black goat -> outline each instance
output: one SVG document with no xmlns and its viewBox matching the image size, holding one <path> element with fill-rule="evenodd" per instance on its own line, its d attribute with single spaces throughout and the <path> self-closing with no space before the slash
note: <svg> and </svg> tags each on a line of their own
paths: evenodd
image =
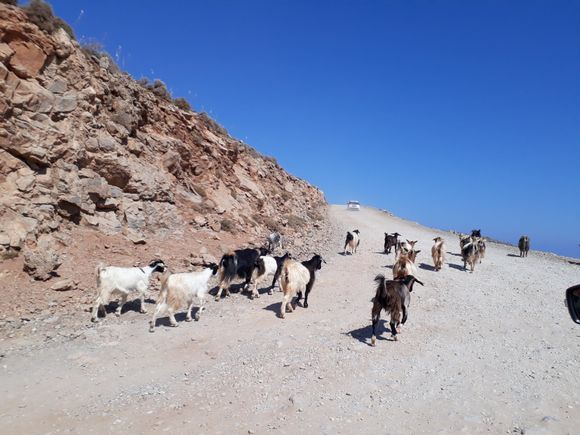
<svg viewBox="0 0 580 435">
<path fill-rule="evenodd" d="M 483 237 L 481 235 L 481 230 L 479 229 L 475 230 L 472 230 L 471 235 L 471 236 L 475 238 L 479 238 Z"/>
<path fill-rule="evenodd" d="M 519 240 L 518 246 L 520 251 L 520 257 L 526 257 L 528 256 L 528 252 L 530 248 L 530 241 L 528 236 L 522 236 Z"/>
<path fill-rule="evenodd" d="M 396 232 L 391 235 L 387 233 L 383 233 L 385 234 L 384 247 L 384 253 L 386 254 L 390 254 L 393 247 L 395 248 L 395 254 L 398 254 L 398 237 L 402 235 Z"/>
<path fill-rule="evenodd" d="M 386 280 L 384 275 L 380 274 L 375 277 L 375 281 L 378 284 L 373 302 L 372 315 L 372 332 L 371 345 L 376 346 L 376 328 L 380 318 L 381 311 L 384 310 L 388 312 L 390 316 L 390 327 L 392 336 L 395 341 L 397 340 L 397 328 L 400 324 L 404 324 L 408 317 L 410 301 L 410 293 L 415 282 L 424 285 L 421 281 L 410 275 L 394 280 Z"/>
<path fill-rule="evenodd" d="M 464 269 L 467 270 L 467 264 L 469 264 L 472 273 L 473 273 L 476 262 L 480 259 L 479 244 L 480 239 L 475 239 L 472 237 L 469 242 L 464 245 L 461 250 L 461 254 L 464 265 Z"/>
<path fill-rule="evenodd" d="M 247 248 L 238 250 L 232 251 L 222 256 L 219 265 L 219 288 L 215 298 L 216 302 L 220 300 L 222 292 L 225 288 L 226 296 L 230 296 L 229 288 L 231 281 L 237 277 L 244 280 L 243 290 L 248 288 L 251 280 L 253 271 L 257 260 L 261 255 L 267 255 L 269 251 L 265 248 L 254 249 L 252 248 Z"/>
</svg>

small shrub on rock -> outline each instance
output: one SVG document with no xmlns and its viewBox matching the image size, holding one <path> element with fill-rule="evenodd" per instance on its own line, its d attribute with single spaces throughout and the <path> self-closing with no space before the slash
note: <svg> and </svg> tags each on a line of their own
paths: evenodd
<svg viewBox="0 0 580 435">
<path fill-rule="evenodd" d="M 182 110 L 188 111 L 192 111 L 191 105 L 189 103 L 185 98 L 181 97 L 180 97 L 173 100 L 174 105 L 181 109 Z"/>
<path fill-rule="evenodd" d="M 54 33 L 57 29 L 62 28 L 68 33 L 71 38 L 75 39 L 74 33 L 72 29 L 65 21 L 58 17 L 54 16 L 53 10 L 49 4 L 42 0 L 31 0 L 30 3 L 23 8 L 30 21 L 39 27 L 43 31 L 50 34 Z"/>
<path fill-rule="evenodd" d="M 233 232 L 234 228 L 234 224 L 231 220 L 227 219 L 223 219 L 220 223 L 221 223 L 221 228 L 222 230 L 230 232 L 230 233 Z"/>
</svg>

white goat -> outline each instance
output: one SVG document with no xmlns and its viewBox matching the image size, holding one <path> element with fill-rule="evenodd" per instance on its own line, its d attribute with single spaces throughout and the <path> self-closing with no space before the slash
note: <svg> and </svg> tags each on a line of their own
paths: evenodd
<svg viewBox="0 0 580 435">
<path fill-rule="evenodd" d="M 266 254 L 265 256 L 260 256 L 256 262 L 256 264 L 252 274 L 252 281 L 253 281 L 251 298 L 259 297 L 258 286 L 260 284 L 268 277 L 276 274 L 278 267 L 278 265 L 275 258 Z M 272 285 L 269 289 L 269 294 L 272 294 Z"/>
<path fill-rule="evenodd" d="M 155 260 L 145 267 L 121 267 L 98 265 L 96 270 L 98 294 L 94 307 L 93 306 L 91 321 L 98 322 L 98 313 L 100 309 L 105 313 L 104 306 L 108 304 L 112 296 L 119 296 L 121 300 L 115 312 L 118 317 L 121 313 L 122 308 L 131 292 L 138 292 L 141 304 L 140 309 L 140 313 L 146 313 L 144 302 L 151 275 L 155 272 L 165 272 L 166 266 L 162 260 Z"/>
<path fill-rule="evenodd" d="M 281 234 L 277 232 L 272 232 L 267 238 L 268 250 L 273 253 L 278 246 L 281 249 L 283 249 L 283 243 Z"/>
<path fill-rule="evenodd" d="M 163 313 L 168 311 L 171 326 L 175 327 L 179 326 L 174 315 L 177 310 L 186 305 L 187 309 L 186 321 L 192 321 L 192 317 L 191 313 L 195 297 L 199 300 L 199 308 L 195 315 L 195 319 L 199 320 L 201 313 L 205 308 L 205 297 L 208 292 L 208 282 L 212 275 L 216 274 L 218 269 L 218 265 L 213 263 L 206 265 L 202 271 L 185 273 L 165 274 L 162 278 L 162 286 L 159 300 L 154 311 L 150 324 L 150 332 L 155 332 L 156 318 Z"/>
<path fill-rule="evenodd" d="M 289 259 L 284 262 L 280 280 L 280 284 L 284 295 L 279 316 L 284 319 L 287 308 L 291 313 L 294 308 L 292 305 L 292 298 L 297 295 L 297 302 L 301 301 L 303 292 L 305 292 L 305 298 L 303 304 L 304 308 L 308 308 L 308 297 L 315 281 L 315 274 L 316 270 L 320 270 L 324 261 L 320 255 L 314 254 L 310 260 L 301 263 L 295 260 Z"/>
</svg>

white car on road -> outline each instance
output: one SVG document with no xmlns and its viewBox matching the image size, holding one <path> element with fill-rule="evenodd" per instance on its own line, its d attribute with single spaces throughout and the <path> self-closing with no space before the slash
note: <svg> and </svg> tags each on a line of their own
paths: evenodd
<svg viewBox="0 0 580 435">
<path fill-rule="evenodd" d="M 352 200 L 347 203 L 347 209 L 350 210 L 354 210 L 359 211 L 360 209 L 360 203 L 357 201 Z"/>
</svg>

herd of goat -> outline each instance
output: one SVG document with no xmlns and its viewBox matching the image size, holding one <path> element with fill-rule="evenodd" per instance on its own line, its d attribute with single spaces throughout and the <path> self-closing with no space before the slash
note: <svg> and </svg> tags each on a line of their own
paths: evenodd
<svg viewBox="0 0 580 435">
<path fill-rule="evenodd" d="M 208 293 L 208 282 L 212 276 L 217 275 L 219 284 L 215 300 L 219 301 L 224 291 L 226 296 L 230 296 L 229 290 L 233 280 L 239 279 L 243 281 L 242 291 L 251 291 L 250 298 L 259 297 L 258 288 L 267 278 L 273 277 L 269 289 L 270 295 L 278 280 L 283 294 L 279 316 L 284 319 L 286 312 L 292 312 L 304 296 L 303 308 L 308 308 L 308 297 L 315 283 L 316 273 L 325 262 L 321 255 L 315 254 L 309 260 L 298 262 L 287 252 L 281 256 L 270 255 L 277 248 L 283 249 L 280 233 L 272 233 L 267 239 L 267 246 L 260 248 L 248 248 L 231 251 L 223 255 L 219 263 L 201 263 L 202 271 L 179 273 L 170 273 L 163 260 L 154 260 L 146 267 L 119 267 L 98 265 L 97 270 L 97 285 L 98 295 L 92 310 L 92 322 L 98 321 L 99 311 L 105 315 L 105 307 L 112 298 L 120 298 L 115 313 L 118 317 L 131 292 L 139 295 L 141 313 L 146 313 L 144 300 L 146 296 L 151 276 L 156 272 L 162 273 L 160 294 L 149 324 L 149 331 L 154 333 L 157 317 L 168 314 L 171 326 L 178 326 L 175 313 L 186 307 L 186 321 L 192 321 L 192 309 L 197 299 L 198 305 L 194 320 L 198 320 L 205 307 L 205 299 Z M 415 283 L 425 285 L 417 279 L 416 255 L 421 251 L 415 249 L 416 240 L 400 240 L 401 234 L 395 232 L 391 234 L 385 233 L 384 253 L 389 254 L 395 250 L 395 262 L 392 269 L 394 278 L 390 281 L 381 273 L 374 278 L 377 285 L 372 308 L 372 331 L 371 346 L 376 344 L 376 328 L 383 310 L 390 314 L 390 328 L 393 339 L 397 340 L 398 328 L 407 321 L 411 293 Z M 473 230 L 470 235 L 460 235 L 459 243 L 465 271 L 468 264 L 472 273 L 476 265 L 485 257 L 486 245 L 480 230 Z M 435 237 L 431 252 L 435 271 L 441 270 L 445 260 L 445 241 L 440 237 Z M 355 254 L 360 244 L 360 230 L 348 231 L 342 255 Z M 526 257 L 530 247 L 529 237 L 523 235 L 519 241 L 520 257 Z"/>
</svg>

